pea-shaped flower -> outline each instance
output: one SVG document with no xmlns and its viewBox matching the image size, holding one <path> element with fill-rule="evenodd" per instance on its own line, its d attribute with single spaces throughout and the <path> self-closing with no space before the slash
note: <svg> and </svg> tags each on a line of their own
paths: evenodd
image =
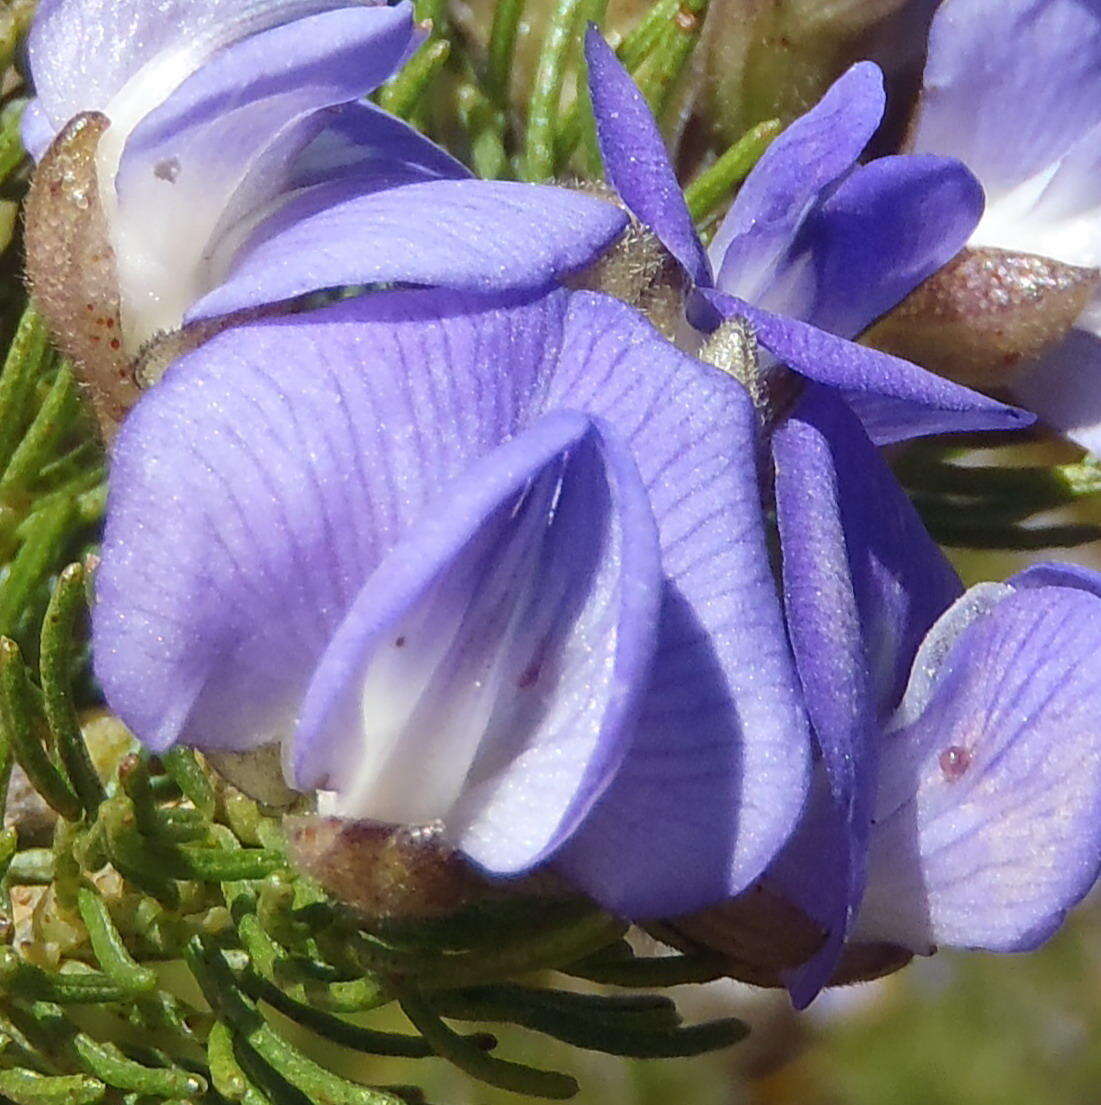
<svg viewBox="0 0 1101 1105">
<path fill-rule="evenodd" d="M 1101 671 L 1098 667 L 1101 580 L 1093 573 L 1046 567 L 964 594 L 874 446 L 944 429 L 1023 425 L 1028 417 L 933 378 L 913 365 L 843 340 L 854 336 L 957 252 L 981 215 L 981 196 L 965 168 L 948 157 L 889 157 L 860 166 L 856 160 L 879 123 L 884 101 L 874 66 L 859 65 L 775 142 L 740 191 L 705 257 L 645 105 L 600 38 L 589 35 L 593 96 L 609 175 L 628 203 L 677 256 L 696 290 L 695 321 L 704 331 L 729 315 L 750 320 L 765 354 L 750 385 L 767 422 L 787 626 L 817 755 L 800 827 L 760 880 L 734 901 L 672 923 L 684 938 L 727 953 L 732 973 L 753 982 L 787 985 L 797 1005 L 807 1005 L 826 983 L 875 976 L 944 944 L 1008 951 L 1031 949 L 1047 938 L 1096 879 L 1101 848 Z M 703 355 L 723 344 L 723 326 L 702 341 Z"/>
<path fill-rule="evenodd" d="M 923 90 L 908 140 L 912 149 L 961 157 L 981 182 L 988 198 L 985 214 L 954 263 L 923 287 L 875 333 L 883 347 L 904 352 L 957 380 L 1008 389 L 1026 406 L 1093 453 L 1101 451 L 1101 321 L 1098 295 L 1101 243 L 1101 5 L 1094 0 L 944 0 L 933 23 Z"/>
<path fill-rule="evenodd" d="M 1101 729 L 1096 721 L 1101 700 L 1101 575 L 1064 565 L 1040 565 L 1003 584 L 981 584 L 960 597 L 934 625 L 914 653 L 906 693 L 899 698 L 881 672 L 862 685 L 859 710 L 870 738 L 862 747 L 867 766 L 860 774 L 862 824 L 849 826 L 865 878 L 849 885 L 848 918 L 840 941 L 835 927 L 837 882 L 845 866 L 838 858 L 836 800 L 825 762 L 817 768 L 801 823 L 789 844 L 755 886 L 730 904 L 675 922 L 688 939 L 728 953 L 735 974 L 758 983 L 788 986 L 798 1006 L 806 1005 L 826 982 L 873 977 L 944 946 L 1021 953 L 1045 942 L 1096 881 L 1101 865 Z M 809 516 L 805 541 L 823 562 L 816 580 L 832 580 L 833 603 L 803 606 L 804 623 L 792 628 L 825 651 L 827 640 L 861 635 L 856 609 L 862 582 L 846 562 L 846 548 Z M 866 636 L 863 647 L 871 658 L 884 652 L 882 625 L 879 640 Z"/>
<path fill-rule="evenodd" d="M 91 377 L 105 423 L 116 417 L 137 395 L 127 367 L 152 338 L 191 322 L 267 305 L 319 289 L 394 281 L 473 288 L 547 288 L 562 274 L 584 265 L 623 228 L 623 215 L 610 204 L 573 192 L 512 183 L 475 181 L 461 164 L 403 123 L 361 99 L 398 69 L 419 40 L 408 1 L 389 6 L 349 0 L 179 0 L 157 5 L 138 0 L 53 0 L 40 5 L 30 37 L 31 70 L 37 95 L 26 112 L 25 133 L 30 150 L 41 159 L 28 210 L 28 269 L 35 294 L 65 349 Z"/>
<path fill-rule="evenodd" d="M 814 869 L 822 873 L 816 914 L 827 937 L 788 965 L 796 999 L 807 1000 L 833 975 L 862 892 L 874 775 L 877 695 L 901 695 L 915 650 L 932 624 L 963 590 L 874 447 L 938 431 L 1025 426 L 1030 416 L 938 378 L 905 361 L 849 341 L 956 253 L 982 213 L 981 189 L 960 162 L 942 157 L 886 157 L 861 166 L 858 159 L 880 123 L 884 104 L 881 75 L 872 63 L 859 64 L 838 80 L 821 102 L 778 137 L 737 194 L 707 252 L 697 236 L 656 126 L 641 94 L 594 29 L 587 40 L 592 95 L 606 172 L 627 205 L 679 261 L 689 283 L 688 313 L 704 358 L 722 354 L 732 319 L 748 322 L 763 352 L 749 385 L 767 428 L 767 483 L 774 491 L 788 627 L 817 747 L 830 814 L 819 819 Z"/>
<path fill-rule="evenodd" d="M 490 873 L 515 875 L 551 858 L 602 903 L 635 917 L 696 909 L 740 890 L 761 872 L 792 830 L 804 801 L 811 744 L 768 556 L 756 461 L 759 429 L 749 394 L 728 375 L 678 351 L 627 306 L 602 295 L 559 291 L 533 301 L 489 301 L 426 291 L 380 293 L 304 315 L 234 328 L 182 359 L 133 411 L 117 438 L 94 624 L 95 663 L 109 703 L 149 747 L 239 751 L 278 743 L 291 785 L 319 793 L 320 809 L 340 817 L 402 824 L 440 822 L 446 838 Z"/>
</svg>

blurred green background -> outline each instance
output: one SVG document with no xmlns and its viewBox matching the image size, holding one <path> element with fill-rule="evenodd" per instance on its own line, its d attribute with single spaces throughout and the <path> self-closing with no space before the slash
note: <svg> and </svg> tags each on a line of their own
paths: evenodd
<svg viewBox="0 0 1101 1105">
<path fill-rule="evenodd" d="M 736 1014 L 754 1026 L 750 1039 L 726 1052 L 699 1058 L 637 1062 L 580 1052 L 515 1029 L 497 1026 L 511 1058 L 573 1072 L 583 1084 L 577 1105 L 1097 1105 L 1101 1100 L 1101 901 L 1080 907 L 1062 932 L 1037 953 L 1011 956 L 947 952 L 919 962 L 892 978 L 826 993 L 804 1014 L 794 1014 L 785 996 L 724 982 L 673 991 L 687 1019 Z M 429 1101 L 450 1105 L 501 1105 L 521 1099 L 472 1082 L 442 1062 L 423 1061 L 416 1071 Z M 398 1061 L 380 1061 L 370 1072 L 378 1080 L 407 1080 L 410 1068 Z"/>
</svg>

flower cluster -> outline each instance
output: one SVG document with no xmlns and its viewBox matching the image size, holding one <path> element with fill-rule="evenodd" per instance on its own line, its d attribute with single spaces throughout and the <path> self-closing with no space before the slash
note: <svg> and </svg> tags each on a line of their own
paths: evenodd
<svg viewBox="0 0 1101 1105">
<path fill-rule="evenodd" d="M 863 160 L 886 108 L 882 74 L 871 61 L 851 67 L 758 161 L 705 249 L 644 97 L 595 27 L 586 35 L 589 89 L 609 189 L 475 180 L 452 156 L 362 98 L 402 64 L 418 38 L 410 7 L 328 0 L 50 0 L 41 4 L 30 48 L 37 93 L 24 127 L 41 166 L 27 235 L 31 279 L 56 331 L 97 392 L 105 425 L 118 424 L 93 626 L 95 669 L 110 706 L 152 751 L 187 744 L 230 766 L 275 749 L 284 783 L 324 818 L 434 828 L 480 871 L 502 880 L 548 870 L 617 916 L 660 924 L 670 941 L 719 949 L 736 976 L 788 988 L 801 1006 L 832 981 L 872 976 L 944 944 L 1012 952 L 1037 946 L 1092 885 L 1101 862 L 1101 576 L 1047 565 L 967 592 L 888 468 L 880 447 L 931 434 L 1024 428 L 1034 416 L 904 359 L 986 386 L 977 362 L 1029 363 L 1013 394 L 1090 445 L 1078 397 L 1092 372 L 1089 300 L 1095 286 L 1097 115 L 1060 109 L 1063 88 L 1086 101 L 1101 72 L 1101 4 L 1079 0 L 943 0 L 932 26 L 925 90 L 904 153 Z M 127 372 L 152 337 L 214 319 L 145 395 Z M 300 297 L 330 288 L 349 294 L 322 307 Z"/>
</svg>

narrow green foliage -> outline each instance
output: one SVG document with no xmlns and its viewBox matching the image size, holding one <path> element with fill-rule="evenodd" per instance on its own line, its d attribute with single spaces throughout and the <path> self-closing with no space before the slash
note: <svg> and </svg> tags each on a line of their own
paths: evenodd
<svg viewBox="0 0 1101 1105">
<path fill-rule="evenodd" d="M 1045 526 L 1029 526 L 1006 524 L 976 516 L 971 522 L 963 521 L 955 510 L 945 515 L 918 500 L 914 503 L 919 508 L 926 526 L 936 541 L 947 546 L 968 549 L 1023 551 L 1057 548 L 1071 548 L 1101 540 L 1101 526 L 1085 523 L 1073 523 Z"/>
<path fill-rule="evenodd" d="M 125 1001 L 132 996 L 132 991 L 121 985 L 105 973 L 91 970 L 67 973 L 51 972 L 21 959 L 12 948 L 2 948 L 0 952 L 0 992 L 26 1000 L 34 1000 L 60 1004 L 92 1004 Z"/>
<path fill-rule="evenodd" d="M 49 732 L 46 721 L 22 661 L 17 644 L 9 639 L 0 637 L 0 719 L 5 737 L 15 756 L 35 788 L 46 802 L 65 819 L 78 820 L 84 810 L 79 799 L 49 754 L 44 742 Z"/>
<path fill-rule="evenodd" d="M 127 1090 L 160 1098 L 191 1098 L 206 1091 L 207 1083 L 203 1078 L 178 1068 L 166 1068 L 148 1067 L 130 1060 L 113 1045 L 99 1043 L 83 1032 L 74 1037 L 72 1046 L 81 1060 L 96 1077 L 117 1090 Z"/>
<path fill-rule="evenodd" d="M 778 120 L 771 120 L 760 124 L 750 130 L 686 188 L 685 197 L 690 212 L 696 221 L 701 222 L 707 219 L 732 197 L 735 188 L 745 179 L 783 127 Z"/>
<path fill-rule="evenodd" d="M 650 6 L 634 29 L 625 37 L 617 52 L 619 58 L 630 72 L 636 70 L 658 45 L 671 21 L 675 18 L 680 6 L 681 0 L 658 0 Z"/>
<path fill-rule="evenodd" d="M 449 1017 L 472 1020 L 507 1021 L 544 1033 L 577 1047 L 635 1058 L 661 1058 L 686 1057 L 728 1046 L 745 1037 L 748 1029 L 741 1021 L 729 1019 L 683 1028 L 667 1022 L 673 1005 L 629 1008 L 603 997 L 499 985 L 449 994 L 436 1008 Z"/>
<path fill-rule="evenodd" d="M 0 480 L 0 496 L 10 497 L 15 493 L 27 490 L 33 478 L 51 458 L 59 441 L 71 425 L 80 410 L 80 402 L 76 383 L 70 370 L 64 366 L 58 372 L 37 414 L 16 448 Z"/>
<path fill-rule="evenodd" d="M 506 107 L 510 77 L 512 72 L 518 27 L 525 5 L 525 0 L 500 0 L 495 5 L 489 41 L 485 77 L 485 85 L 488 95 L 498 107 Z"/>
<path fill-rule="evenodd" d="M 509 159 L 505 148 L 506 118 L 503 109 L 497 107 L 474 82 L 464 82 L 457 87 L 456 100 L 462 128 L 467 135 L 470 148 L 471 165 L 478 176 L 484 179 L 504 179 L 510 176 Z"/>
<path fill-rule="evenodd" d="M 46 323 L 31 304 L 23 313 L 0 374 L 0 473 L 6 469 L 32 416 L 36 385 L 52 355 L 49 350 Z"/>
<path fill-rule="evenodd" d="M 28 886 L 43 886 L 51 884 L 54 877 L 54 858 L 52 850 L 47 848 L 30 848 L 19 851 L 12 859 L 8 871 L 9 880 L 13 885 Z"/>
<path fill-rule="evenodd" d="M 128 950 L 123 939 L 115 926 L 106 903 L 98 892 L 89 886 L 81 889 L 78 895 L 78 907 L 94 953 L 104 973 L 117 984 L 136 995 L 151 992 L 157 988 L 158 980 L 155 972 L 137 963 Z"/>
<path fill-rule="evenodd" d="M 210 1031 L 207 1042 L 207 1057 L 213 1086 L 218 1093 L 231 1101 L 245 1101 L 249 1092 L 249 1082 L 235 1056 L 232 1030 L 225 1022 L 216 1021 Z M 259 1095 L 254 1092 L 254 1102 Z"/>
<path fill-rule="evenodd" d="M 0 1094 L 19 1105 L 92 1105 L 103 1100 L 106 1094 L 106 1085 L 97 1079 L 82 1075 L 48 1077 L 29 1071 L 13 1069 L 0 1071 Z"/>
<path fill-rule="evenodd" d="M 386 84 L 379 94 L 380 107 L 402 118 L 410 118 L 421 101 L 428 87 L 445 65 L 451 50 L 448 40 L 440 38 L 432 38 L 421 46 L 399 75 Z"/>
<path fill-rule="evenodd" d="M 988 448 L 992 443 L 983 438 L 959 443 L 949 453 L 935 443 L 915 445 L 894 462 L 894 470 L 912 498 L 932 536 L 940 543 L 961 548 L 1023 550 L 1076 546 L 1101 539 L 1101 526 L 1089 522 L 1055 521 L 1043 515 L 1101 498 L 1101 463 L 1091 457 L 1070 464 L 1010 466 L 966 463 L 968 447 Z"/>
<path fill-rule="evenodd" d="M 0 633 L 13 634 L 17 632 L 36 593 L 43 585 L 60 558 L 59 554 L 79 520 L 77 503 L 71 498 L 64 496 L 37 508 L 16 531 L 21 545 L 0 585 Z"/>
<path fill-rule="evenodd" d="M 315 1063 L 271 1028 L 258 1013 L 254 1004 L 237 985 L 223 953 L 197 936 L 189 944 L 186 951 L 187 961 L 208 1002 L 243 1040 L 259 1059 L 281 1078 L 292 1085 L 318 1105 L 401 1105 L 400 1100 L 387 1093 L 343 1079 Z"/>
<path fill-rule="evenodd" d="M 662 987 L 707 982 L 723 977 L 724 971 L 722 957 L 676 955 L 664 957 L 631 958 L 622 962 L 584 961 L 571 965 L 568 969 L 569 974 L 602 984 L 626 987 Z"/>
<path fill-rule="evenodd" d="M 209 818 L 213 816 L 215 807 L 215 795 L 207 775 L 198 763 L 192 750 L 177 746 L 161 756 L 161 761 L 167 774 L 201 814 Z"/>
<path fill-rule="evenodd" d="M 324 1038 L 353 1049 L 379 1055 L 423 1058 L 434 1054 L 426 1040 L 421 1037 L 382 1032 L 363 1027 L 293 999 L 269 981 L 254 973 L 246 973 L 240 980 L 241 988 L 253 999 L 264 1002 L 274 1009 Z M 484 1050 L 496 1046 L 496 1040 L 483 1034 L 470 1039 L 473 1045 Z"/>
<path fill-rule="evenodd" d="M 80 564 L 72 564 L 60 573 L 43 622 L 40 658 L 44 708 L 48 724 L 56 739 L 59 757 L 86 812 L 93 816 L 104 796 L 104 791 L 83 739 L 69 688 L 77 664 L 73 645 L 84 613 L 84 571 Z"/>
<path fill-rule="evenodd" d="M 551 12 L 539 57 L 532 95 L 528 107 L 528 119 L 525 137 L 522 176 L 525 181 L 538 182 L 551 180 L 556 172 L 555 140 L 566 68 L 579 40 L 578 15 L 585 0 L 556 0 Z"/>
<path fill-rule="evenodd" d="M 658 118 L 663 116 L 679 79 L 698 41 L 709 0 L 682 0 L 672 18 L 666 23 L 658 40 L 646 57 L 646 62 L 635 78 L 640 89 Z"/>
<path fill-rule="evenodd" d="M 26 159 L 21 136 L 21 126 L 26 104 L 22 99 L 8 102 L 0 111 L 0 182 L 5 182 Z"/>
<path fill-rule="evenodd" d="M 475 1078 L 510 1091 L 536 1097 L 560 1100 L 572 1097 L 578 1090 L 577 1082 L 568 1075 L 557 1072 L 541 1070 L 501 1060 L 486 1054 L 446 1025 L 428 1002 L 420 994 L 408 993 L 401 998 L 401 1007 L 411 1022 L 422 1034 L 435 1051 Z"/>
</svg>

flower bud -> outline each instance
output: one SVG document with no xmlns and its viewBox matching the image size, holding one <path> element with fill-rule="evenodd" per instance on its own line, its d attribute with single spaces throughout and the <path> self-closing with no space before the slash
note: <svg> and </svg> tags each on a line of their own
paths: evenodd
<svg viewBox="0 0 1101 1105">
<path fill-rule="evenodd" d="M 1035 255 L 993 248 L 968 248 L 927 280 L 865 334 L 865 342 L 963 384 L 981 388 L 1010 386 L 1028 364 L 1065 337 L 1092 297 L 1101 277 L 1097 269 L 1076 267 Z"/>
</svg>

